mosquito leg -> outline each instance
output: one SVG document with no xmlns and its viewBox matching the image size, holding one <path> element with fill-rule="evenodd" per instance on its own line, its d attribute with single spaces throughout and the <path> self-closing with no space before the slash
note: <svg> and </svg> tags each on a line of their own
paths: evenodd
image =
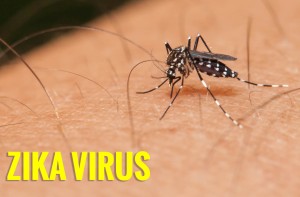
<svg viewBox="0 0 300 197">
<path fill-rule="evenodd" d="M 188 40 L 188 50 L 191 50 L 191 37 L 189 35 Z"/>
<path fill-rule="evenodd" d="M 243 126 L 237 121 L 230 116 L 229 113 L 226 112 L 224 108 L 223 108 L 221 104 L 216 98 L 208 87 L 206 83 L 203 79 L 198 68 L 196 68 L 197 72 L 198 75 L 200 80 L 203 85 L 207 90 L 214 100 L 216 104 L 223 112 L 226 117 L 231 120 L 234 124 L 240 128 L 243 128 Z"/>
<path fill-rule="evenodd" d="M 154 88 L 147 91 L 141 92 L 135 92 L 138 94 L 145 94 L 153 91 L 158 89 L 159 88 L 169 80 L 167 79 L 165 80 L 161 83 L 161 84 Z"/>
<path fill-rule="evenodd" d="M 237 121 L 230 116 L 225 110 L 222 106 L 220 102 L 219 102 L 211 91 L 202 77 L 200 73 L 200 71 L 196 65 L 194 65 L 196 69 L 198 76 L 202 84 L 207 90 L 210 95 L 211 95 L 214 100 L 216 104 L 223 112 L 226 117 L 231 120 L 234 124 L 240 128 L 243 128 L 243 126 Z M 188 58 L 190 58 L 192 63 L 194 64 L 193 58 L 192 57 L 189 52 L 185 53 L 187 54 Z"/>
<path fill-rule="evenodd" d="M 193 50 L 197 50 L 199 40 L 200 36 L 200 34 L 198 34 L 195 40 L 194 46 Z"/>
<path fill-rule="evenodd" d="M 174 79 L 177 79 L 173 82 L 175 83 L 172 83 L 171 91 L 170 96 L 170 98 L 172 98 L 174 86 L 179 80 L 180 82 L 181 77 L 179 76 Z"/>
<path fill-rule="evenodd" d="M 165 45 L 167 52 L 168 55 L 172 50 L 172 49 L 168 42 L 165 42 Z"/>
<path fill-rule="evenodd" d="M 197 36 L 198 40 L 199 38 L 200 37 L 203 43 L 209 52 L 211 53 L 211 51 L 204 39 L 199 33 Z M 196 44 L 196 43 L 195 42 L 195 44 Z"/>
<path fill-rule="evenodd" d="M 281 87 L 288 87 L 288 85 L 282 84 L 259 84 L 244 80 L 237 77 L 238 80 L 242 82 L 256 86 L 263 87 L 276 87 L 274 88 Z"/>
<path fill-rule="evenodd" d="M 183 88 L 184 82 L 184 78 L 182 75 L 181 85 L 178 90 L 176 94 L 165 111 L 161 117 L 160 120 L 162 120 L 167 112 L 170 108 L 179 94 L 182 88 Z"/>
</svg>

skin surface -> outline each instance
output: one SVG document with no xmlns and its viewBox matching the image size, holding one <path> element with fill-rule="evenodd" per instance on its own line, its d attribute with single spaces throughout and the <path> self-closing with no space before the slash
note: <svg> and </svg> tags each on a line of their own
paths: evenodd
<svg viewBox="0 0 300 197">
<path fill-rule="evenodd" d="M 225 62 L 229 67 L 238 72 L 241 78 L 247 79 L 247 29 L 251 23 L 250 42 L 250 80 L 254 82 L 274 84 L 290 84 L 289 88 L 271 88 L 251 87 L 234 79 L 215 78 L 202 75 L 214 94 L 233 118 L 240 120 L 245 129 L 240 129 L 232 124 L 215 104 L 194 72 L 185 80 L 185 86 L 172 107 L 162 121 L 158 120 L 169 103 L 170 88 L 166 85 L 152 93 L 139 95 L 134 92 L 148 90 L 161 83 L 161 79 L 152 79 L 151 76 L 165 76 L 151 63 L 145 63 L 132 72 L 129 92 L 131 111 L 129 111 L 126 92 L 126 81 L 131 68 L 140 61 L 150 59 L 149 55 L 132 45 L 113 36 L 101 32 L 80 30 L 69 33 L 23 56 L 44 83 L 55 104 L 59 119 L 56 116 L 50 102 L 34 77 L 19 59 L 0 69 L 0 95 L 17 99 L 31 108 L 35 113 L 13 100 L 1 97 L 0 113 L 2 125 L 18 123 L 23 124 L 0 126 L 0 177 L 0 186 L 1 196 L 177 196 L 300 196 L 300 134 L 300 92 L 294 89 L 300 87 L 299 74 L 300 25 L 299 20 L 300 2 L 295 0 L 255 1 L 228 0 L 224 1 L 195 0 L 191 1 L 164 1 L 142 1 L 131 4 L 93 22 L 89 26 L 98 27 L 115 32 L 121 30 L 123 36 L 132 40 L 153 54 L 157 60 L 166 61 L 166 51 L 163 42 L 168 41 L 173 48 L 187 43 L 187 36 L 192 35 L 192 42 L 198 33 L 202 34 L 213 52 L 231 55 L 239 59 L 233 62 Z M 151 170 L 151 178 L 145 182 L 140 182 L 133 179 L 127 182 L 111 181 L 74 181 L 70 160 L 70 151 L 138 151 L 143 149 L 151 154 L 151 160 L 147 162 Z M 5 155 L 9 151 L 59 151 L 63 153 L 68 181 L 40 181 L 8 182 L 5 178 L 11 159 Z M 94 80 L 108 90 L 114 100 L 100 87 L 81 77 L 54 69 L 65 70 L 80 74 Z M 200 43 L 198 49 L 205 50 L 204 46 Z M 132 124 L 130 124 L 130 112 L 132 116 Z"/>
</svg>

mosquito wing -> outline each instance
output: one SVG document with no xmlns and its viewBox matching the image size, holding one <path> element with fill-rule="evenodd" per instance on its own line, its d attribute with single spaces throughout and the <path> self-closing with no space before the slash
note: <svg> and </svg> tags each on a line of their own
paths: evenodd
<svg viewBox="0 0 300 197">
<path fill-rule="evenodd" d="M 217 60 L 234 61 L 238 58 L 236 58 L 229 55 L 221 54 L 220 54 L 205 52 L 201 52 L 193 50 L 190 50 L 190 53 L 193 58 L 204 58 Z"/>
</svg>

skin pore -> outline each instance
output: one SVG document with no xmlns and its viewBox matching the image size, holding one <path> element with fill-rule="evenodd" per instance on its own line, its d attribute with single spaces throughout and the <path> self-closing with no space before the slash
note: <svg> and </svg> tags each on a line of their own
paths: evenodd
<svg viewBox="0 0 300 197">
<path fill-rule="evenodd" d="M 56 113 L 40 85 L 20 60 L 16 60 L 1 68 L 0 73 L 0 83 L 1 95 L 16 99 L 31 108 L 34 112 L 14 100 L 0 97 L 1 124 L 6 126 L 0 127 L 0 143 L 1 147 L 0 168 L 1 183 L 0 189 L 4 196 L 39 196 L 43 194 L 59 196 L 87 196 L 91 195 L 114 196 L 182 196 L 280 196 L 284 195 L 295 196 L 299 195 L 299 161 L 300 157 L 299 132 L 300 92 L 296 90 L 283 94 L 300 86 L 298 78 L 299 66 L 298 53 L 300 44 L 299 33 L 299 12 L 300 4 L 296 1 L 239 1 L 235 0 L 223 1 L 194 0 L 190 1 L 146 1 L 133 3 L 112 13 L 123 35 L 146 49 L 158 60 L 165 61 L 167 56 L 164 44 L 167 40 L 173 48 L 187 43 L 187 36 L 191 36 L 193 42 L 197 34 L 201 33 L 213 52 L 231 55 L 239 59 L 233 62 L 224 62 L 231 68 L 238 72 L 241 78 L 248 79 L 247 58 L 247 32 L 249 17 L 251 18 L 251 29 L 249 41 L 249 80 L 260 83 L 279 84 L 289 84 L 291 88 L 266 88 L 249 86 L 235 79 L 214 78 L 202 75 L 211 90 L 229 114 L 243 124 L 244 129 L 240 129 L 232 124 L 214 102 L 200 82 L 195 71 L 185 80 L 185 85 L 175 102 L 161 122 L 160 117 L 170 102 L 170 89 L 167 84 L 152 93 L 139 95 L 134 92 L 148 90 L 160 84 L 163 79 L 154 79 L 150 76 L 161 77 L 165 75 L 150 62 L 138 66 L 131 74 L 129 92 L 131 108 L 128 108 L 126 82 L 130 69 L 140 61 L 152 59 L 148 54 L 131 44 L 111 35 L 95 31 L 78 30 L 64 35 L 42 47 L 22 56 L 37 74 L 45 86 L 55 105 Z M 59 151 L 63 153 L 64 158 L 68 158 L 71 151 L 138 151 L 145 150 L 152 156 L 148 164 L 151 170 L 151 178 L 145 182 L 140 182 L 133 179 L 127 182 L 109 181 L 100 182 L 86 181 L 76 182 L 72 176 L 65 182 L 56 181 L 50 182 L 9 182 L 4 179 L 11 159 L 6 156 L 7 151 Z M 118 31 L 110 19 L 105 17 L 92 22 L 89 26 L 100 27 L 114 32 Z M 66 159 L 65 164 L 67 173 L 72 174 L 71 162 Z M 76 73 L 95 81 L 98 85 L 84 78 L 72 73 Z M 204 51 L 205 47 L 199 42 L 199 50 Z"/>
</svg>

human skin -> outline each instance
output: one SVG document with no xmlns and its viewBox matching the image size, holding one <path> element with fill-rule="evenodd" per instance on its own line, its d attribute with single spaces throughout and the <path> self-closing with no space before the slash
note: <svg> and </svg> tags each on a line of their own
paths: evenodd
<svg viewBox="0 0 300 197">
<path fill-rule="evenodd" d="M 299 114 L 300 110 L 299 91 L 295 90 L 300 84 L 298 77 L 299 69 L 298 53 L 300 44 L 299 1 L 215 1 L 201 0 L 195 1 L 144 1 L 131 4 L 91 23 L 90 26 L 121 32 L 123 36 L 132 40 L 150 52 L 158 60 L 165 61 L 167 55 L 163 42 L 168 41 L 172 47 L 187 44 L 187 36 L 191 35 L 193 41 L 198 32 L 203 35 L 213 52 L 228 54 L 239 58 L 234 62 L 225 62 L 228 66 L 238 72 L 241 78 L 247 79 L 247 29 L 251 23 L 250 40 L 250 80 L 258 83 L 289 84 L 290 88 L 273 88 L 251 87 L 234 79 L 215 78 L 202 75 L 214 94 L 232 117 L 240 121 L 244 128 L 240 129 L 227 119 L 199 81 L 195 71 L 186 79 L 184 88 L 163 120 L 158 120 L 169 103 L 170 88 L 166 85 L 152 93 L 141 95 L 134 92 L 148 90 L 158 85 L 161 81 L 150 76 L 164 76 L 152 63 L 143 64 L 133 71 L 129 83 L 130 108 L 127 99 L 127 79 L 131 68 L 140 61 L 152 59 L 149 55 L 135 46 L 117 37 L 102 32 L 83 30 L 79 30 L 69 33 L 50 43 L 23 56 L 27 63 L 36 71 L 54 102 L 57 115 L 45 93 L 37 81 L 21 61 L 17 60 L 2 68 L 0 74 L 0 83 L 1 95 L 19 100 L 32 109 L 35 113 L 15 101 L 1 97 L 1 125 L 7 125 L 0 128 L 1 141 L 0 173 L 1 179 L 0 190 L 2 196 L 177 196 L 298 196 L 300 192 L 300 175 Z M 135 151 L 146 150 L 151 156 L 151 160 L 147 162 L 151 170 L 151 178 L 143 183 L 133 179 L 127 182 L 111 181 L 74 181 L 70 159 L 70 151 Z M 63 153 L 66 171 L 69 175 L 67 181 L 28 181 L 20 182 L 6 181 L 5 178 L 11 159 L 5 154 L 9 151 L 59 151 Z M 80 74 L 97 82 L 109 92 L 114 100 L 101 88 L 88 80 L 70 73 L 63 72 L 58 69 Z M 205 50 L 204 46 L 199 43 L 199 50 Z"/>
</svg>

